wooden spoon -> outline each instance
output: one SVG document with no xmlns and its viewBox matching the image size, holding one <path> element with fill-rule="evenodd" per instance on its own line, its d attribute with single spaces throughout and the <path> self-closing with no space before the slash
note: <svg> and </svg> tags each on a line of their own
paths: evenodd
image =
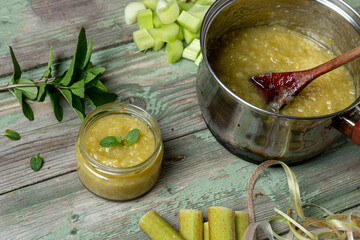
<svg viewBox="0 0 360 240">
<path fill-rule="evenodd" d="M 270 110 L 274 112 L 278 112 L 281 108 L 287 104 L 303 89 L 313 80 L 318 77 L 355 59 L 360 57 L 360 46 L 352 50 L 314 68 L 302 71 L 291 72 L 277 73 L 270 73 L 262 74 L 255 76 L 251 77 L 251 79 L 261 92 L 265 99 L 268 105 Z"/>
</svg>

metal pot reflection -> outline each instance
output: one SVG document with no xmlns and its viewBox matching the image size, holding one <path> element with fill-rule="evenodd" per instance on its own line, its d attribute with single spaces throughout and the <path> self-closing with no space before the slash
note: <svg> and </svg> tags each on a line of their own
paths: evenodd
<svg viewBox="0 0 360 240">
<path fill-rule="evenodd" d="M 243 1 L 245 0 L 225 1 L 218 0 L 209 10 L 204 19 L 200 35 L 201 46 L 204 60 L 200 66 L 197 75 L 197 93 L 200 106 L 206 124 L 217 140 L 225 146 L 230 152 L 247 160 L 258 163 L 270 159 L 280 159 L 290 164 L 308 159 L 322 152 L 339 139 L 344 134 L 351 138 L 356 144 L 360 145 L 360 113 L 360 61 L 356 60 L 346 66 L 354 79 L 356 101 L 347 108 L 332 114 L 316 117 L 294 117 L 277 114 L 258 108 L 246 102 L 227 89 L 213 71 L 207 58 L 209 52 L 225 32 L 237 29 L 265 25 L 277 24 L 306 35 L 323 45 L 335 53 L 344 53 L 358 46 L 360 42 L 360 16 L 344 2 L 336 0 L 329 1 L 321 0 L 277 0 L 271 1 L 263 0 Z M 328 39 L 332 40 L 330 45 Z"/>
</svg>

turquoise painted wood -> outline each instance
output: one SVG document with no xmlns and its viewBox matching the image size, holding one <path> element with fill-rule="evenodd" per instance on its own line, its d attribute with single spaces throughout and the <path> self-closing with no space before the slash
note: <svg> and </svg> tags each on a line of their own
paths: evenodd
<svg viewBox="0 0 360 240">
<path fill-rule="evenodd" d="M 130 34 L 138 26 L 125 24 L 123 13 L 125 5 L 131 1 L 69 0 L 48 1 L 42 0 L 18 0 L 10 1 L 0 0 L 0 85 L 6 85 L 12 73 L 12 66 L 7 45 L 12 45 L 25 77 L 38 80 L 46 67 L 50 44 L 54 45 L 55 73 L 61 73 L 69 66 L 80 27 L 86 27 L 88 38 L 94 36 L 94 50 L 92 58 L 94 64 L 104 66 L 107 70 L 102 78 L 106 86 L 118 95 L 118 101 L 130 101 L 143 106 L 158 119 L 165 146 L 164 162 L 158 183 L 148 194 L 132 201 L 122 202 L 107 201 L 94 195 L 84 188 L 76 175 L 74 147 L 80 122 L 70 108 L 64 107 L 64 120 L 60 123 L 55 120 L 48 98 L 44 103 L 31 103 L 35 114 L 35 120 L 31 122 L 24 118 L 17 102 L 11 94 L 6 92 L 0 92 L 0 133 L 9 128 L 20 132 L 22 139 L 17 142 L 0 137 L 0 239 L 148 239 L 137 226 L 139 219 L 149 210 L 155 210 L 167 220 L 174 228 L 178 228 L 178 210 L 186 208 L 200 209 L 205 213 L 209 206 L 224 206 L 238 210 L 247 210 L 246 190 L 248 179 L 256 166 L 231 154 L 216 141 L 204 124 L 197 101 L 195 86 L 196 65 L 184 59 L 173 65 L 166 64 L 166 52 L 138 52 Z M 308 162 L 292 167 L 298 178 L 304 202 L 316 203 L 334 212 L 345 212 L 360 208 L 360 148 L 346 141 L 337 143 L 325 152 Z M 255 187 L 255 205 L 257 221 L 274 214 L 273 206 L 284 209 L 290 204 L 284 172 L 279 168 L 273 168 L 262 174 Z M 42 169 L 35 173 L 29 168 L 29 159 L 40 151 L 45 162 Z M 360 13 L 360 1 L 348 0 L 349 4 Z M 307 214 L 324 214 L 317 209 L 306 209 Z"/>
</svg>

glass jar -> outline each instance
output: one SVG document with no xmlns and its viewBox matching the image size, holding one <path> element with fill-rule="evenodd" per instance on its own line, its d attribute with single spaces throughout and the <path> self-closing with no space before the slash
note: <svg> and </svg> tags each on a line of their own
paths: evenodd
<svg viewBox="0 0 360 240">
<path fill-rule="evenodd" d="M 77 165 L 76 169 L 79 178 L 85 187 L 95 194 L 104 198 L 114 200 L 129 200 L 141 196 L 152 188 L 155 184 L 159 176 L 163 157 L 163 144 L 161 138 L 161 134 L 159 126 L 155 118 L 145 110 L 137 106 L 131 104 L 118 102 L 104 105 L 97 108 L 87 115 L 80 128 L 75 148 Z M 135 166 L 120 168 L 107 166 L 94 159 L 86 150 L 86 144 L 85 137 L 90 126 L 101 118 L 112 114 L 127 114 L 132 117 L 139 119 L 149 127 L 154 135 L 155 143 L 155 150 L 149 158 Z"/>
</svg>

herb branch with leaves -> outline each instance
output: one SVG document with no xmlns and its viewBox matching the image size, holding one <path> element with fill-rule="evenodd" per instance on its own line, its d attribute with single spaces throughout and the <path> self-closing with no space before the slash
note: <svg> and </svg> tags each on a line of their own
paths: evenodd
<svg viewBox="0 0 360 240">
<path fill-rule="evenodd" d="M 46 95 L 49 95 L 55 116 L 58 121 L 62 121 L 63 117 L 63 109 L 59 102 L 61 96 L 63 96 L 72 108 L 82 122 L 85 116 L 84 101 L 86 99 L 96 107 L 108 103 L 112 102 L 116 99 L 117 95 L 113 93 L 109 93 L 107 89 L 99 79 L 106 69 L 99 66 L 93 66 L 90 60 L 92 48 L 92 37 L 87 45 L 85 29 L 83 27 L 79 34 L 76 50 L 71 62 L 69 69 L 60 76 L 53 77 L 51 70 L 53 59 L 52 47 L 51 45 L 49 56 L 49 61 L 46 69 L 40 80 L 33 80 L 21 78 L 22 72 L 19 65 L 12 48 L 10 46 L 10 50 L 14 71 L 9 83 L 5 86 L 0 86 L 0 91 L 8 90 L 14 95 L 21 105 L 23 113 L 29 120 L 34 120 L 34 113 L 30 106 L 26 100 L 31 100 L 41 102 L 45 100 Z"/>
</svg>

